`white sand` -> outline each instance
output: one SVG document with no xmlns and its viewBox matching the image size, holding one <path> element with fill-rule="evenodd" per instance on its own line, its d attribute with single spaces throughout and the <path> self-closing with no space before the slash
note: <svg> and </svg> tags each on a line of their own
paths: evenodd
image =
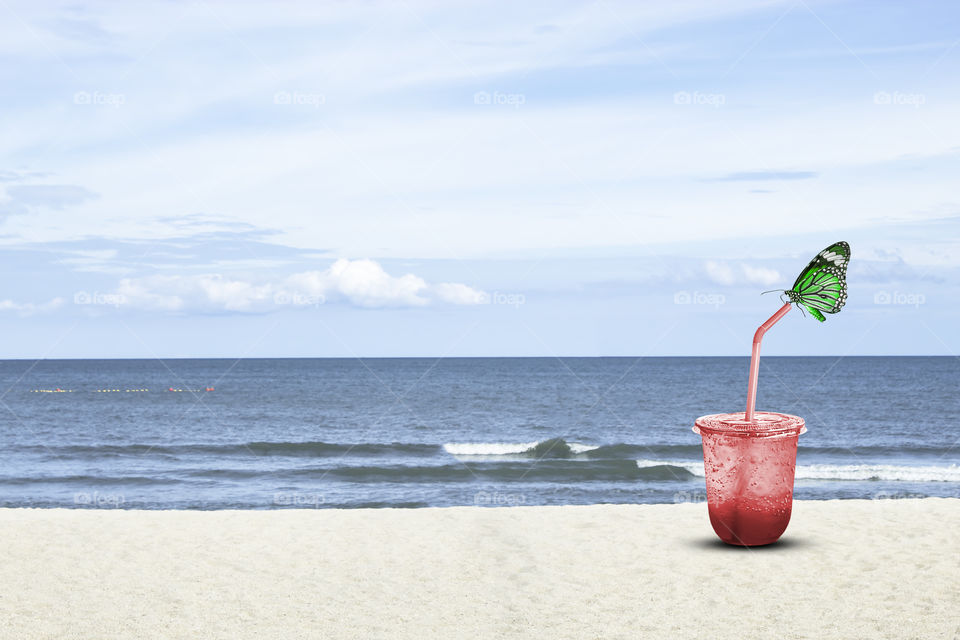
<svg viewBox="0 0 960 640">
<path fill-rule="evenodd" d="M 703 505 L 673 505 L 365 510 L 174 512 L 2 509 L 0 518 L 0 638 L 550 638 L 960 638 L 960 499 L 797 502 L 790 527 L 779 545 L 754 550 L 726 547 L 715 540 Z"/>
</svg>

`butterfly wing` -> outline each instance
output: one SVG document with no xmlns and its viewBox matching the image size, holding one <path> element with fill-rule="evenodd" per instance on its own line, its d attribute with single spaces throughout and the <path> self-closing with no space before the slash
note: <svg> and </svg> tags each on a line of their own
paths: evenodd
<svg viewBox="0 0 960 640">
<path fill-rule="evenodd" d="M 805 278 L 817 269 L 824 267 L 831 266 L 836 268 L 842 273 L 842 277 L 845 283 L 846 270 L 850 259 L 850 246 L 846 241 L 841 241 L 831 245 L 817 254 L 800 274 L 792 287 L 794 291 L 798 291 L 798 287 Z"/>
<path fill-rule="evenodd" d="M 793 290 L 797 297 L 797 301 L 807 307 L 816 318 L 821 321 L 822 315 L 814 311 L 832 314 L 838 312 L 844 306 L 847 296 L 847 287 L 845 279 L 846 272 L 844 268 L 833 266 L 821 266 L 804 272 Z"/>
</svg>

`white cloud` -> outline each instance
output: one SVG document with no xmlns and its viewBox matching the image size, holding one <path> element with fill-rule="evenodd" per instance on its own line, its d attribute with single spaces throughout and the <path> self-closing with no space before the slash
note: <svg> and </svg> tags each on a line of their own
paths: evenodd
<svg viewBox="0 0 960 640">
<path fill-rule="evenodd" d="M 714 261 L 708 261 L 704 263 L 704 268 L 709 279 L 715 283 L 727 286 L 739 284 L 755 284 L 768 285 L 775 284 L 781 281 L 780 273 L 774 269 L 743 264 L 735 265 L 726 262 Z"/>
<path fill-rule="evenodd" d="M 163 311 L 215 311 L 260 312 L 276 309 L 278 305 L 314 306 L 328 302 L 344 302 L 366 308 L 391 307 L 421 307 L 436 302 L 460 305 L 478 304 L 484 298 L 484 292 L 460 283 L 429 284 L 422 278 L 413 274 L 395 276 L 386 272 L 378 262 L 367 259 L 339 259 L 326 269 L 297 273 L 276 281 L 256 283 L 215 274 L 183 275 L 163 275 L 122 279 L 109 299 L 129 308 Z"/>
<path fill-rule="evenodd" d="M 45 209 L 62 210 L 68 207 L 96 199 L 99 195 L 83 187 L 72 185 L 35 184 L 17 184 L 6 187 L 7 200 L 0 207 L 0 211 L 13 214 L 25 213 L 39 209 Z"/>
<path fill-rule="evenodd" d="M 228 280 L 219 275 L 200 279 L 197 283 L 208 301 L 214 305 L 230 311 L 246 311 L 255 310 L 271 299 L 271 284 L 257 286 L 245 281 Z"/>
<path fill-rule="evenodd" d="M 482 304 L 486 298 L 485 292 L 477 290 L 464 284 L 456 283 L 439 283 L 432 288 L 439 299 L 452 304 L 466 305 Z"/>
<path fill-rule="evenodd" d="M 126 278 L 121 280 L 115 293 L 124 304 L 137 308 L 152 310 L 174 311 L 182 309 L 186 304 L 182 295 L 185 289 L 189 288 L 189 278 L 182 276 L 152 276 L 145 278 Z"/>
<path fill-rule="evenodd" d="M 366 307 L 401 306 L 423 306 L 429 303 L 429 299 L 424 296 L 428 288 L 426 281 L 412 274 L 395 277 L 388 274 L 379 263 L 367 259 L 355 260 L 339 259 L 330 267 L 323 271 L 312 271 L 294 275 L 287 279 L 287 285 L 311 295 L 343 298 L 356 305 Z"/>
<path fill-rule="evenodd" d="M 30 316 L 39 313 L 49 312 L 62 306 L 64 302 L 63 298 L 57 297 L 45 303 L 37 304 L 29 302 L 23 303 L 19 303 L 9 299 L 0 300 L 0 312 L 5 312 L 9 311 L 14 312 L 21 316 Z"/>
<path fill-rule="evenodd" d="M 725 263 L 710 261 L 705 262 L 705 268 L 707 275 L 713 282 L 724 285 L 732 285 L 735 281 L 735 276 L 732 268 Z"/>
<path fill-rule="evenodd" d="M 763 267 L 758 267 L 742 264 L 741 267 L 747 281 L 753 283 L 765 285 L 770 285 L 775 284 L 781 281 L 780 273 L 777 270 Z"/>
<path fill-rule="evenodd" d="M 288 277 L 284 284 L 295 294 L 311 296 L 321 296 L 327 299 L 342 299 L 362 307 L 413 306 L 423 306 L 435 301 L 459 305 L 479 304 L 485 293 L 462 283 L 442 283 L 431 285 L 415 274 L 406 274 L 398 277 L 389 275 L 378 262 L 367 259 L 351 260 L 339 259 L 326 270 L 305 272 Z"/>
</svg>

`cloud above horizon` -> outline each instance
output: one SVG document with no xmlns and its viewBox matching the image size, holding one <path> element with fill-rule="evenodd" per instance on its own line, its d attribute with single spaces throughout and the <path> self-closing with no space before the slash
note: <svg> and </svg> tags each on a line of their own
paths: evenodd
<svg viewBox="0 0 960 640">
<path fill-rule="evenodd" d="M 47 313 L 62 308 L 65 303 L 64 298 L 56 297 L 44 303 L 18 302 L 8 299 L 0 300 L 0 313 L 7 312 L 12 312 L 22 317 L 32 316 L 38 313 Z"/>
<path fill-rule="evenodd" d="M 13 215 L 44 209 L 59 211 L 70 206 L 82 204 L 97 198 L 98 194 L 80 186 L 74 185 L 48 184 L 13 184 L 5 188 L 6 201 L 0 201 L 0 214 Z"/>
<path fill-rule="evenodd" d="M 781 281 L 780 273 L 776 269 L 742 263 L 736 264 L 725 261 L 715 261 L 711 260 L 704 263 L 704 269 L 709 280 L 717 284 L 728 286 L 740 284 L 751 284 L 770 285 Z"/>
<path fill-rule="evenodd" d="M 96 310 L 106 307 L 178 313 L 192 312 L 209 313 L 223 312 L 262 313 L 285 308 L 307 308 L 332 303 L 342 303 L 364 308 L 389 308 L 422 307 L 434 304 L 469 305 L 482 304 L 487 296 L 485 292 L 460 283 L 431 283 L 411 273 L 395 276 L 388 273 L 378 262 L 368 259 L 339 259 L 326 269 L 298 272 L 279 279 L 257 282 L 215 273 L 180 275 L 161 274 L 121 279 L 115 289 L 104 292 L 79 292 L 73 301 L 79 305 L 89 305 Z"/>
</svg>

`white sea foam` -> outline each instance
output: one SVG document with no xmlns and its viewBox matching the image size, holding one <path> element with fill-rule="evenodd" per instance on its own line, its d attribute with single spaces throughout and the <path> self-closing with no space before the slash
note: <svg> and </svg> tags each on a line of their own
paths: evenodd
<svg viewBox="0 0 960 640">
<path fill-rule="evenodd" d="M 486 456 L 520 454 L 524 453 L 533 449 L 540 443 L 537 442 L 531 442 L 527 443 L 448 443 L 443 445 L 443 448 L 452 455 L 457 456 Z"/>
<path fill-rule="evenodd" d="M 960 482 L 960 469 L 957 465 L 927 466 L 891 465 L 884 464 L 870 465 L 837 465 L 816 464 L 797 467 L 797 479 L 881 480 L 917 482 Z"/>
<path fill-rule="evenodd" d="M 960 482 L 960 465 L 923 466 L 877 464 L 849 465 L 813 464 L 811 465 L 797 465 L 796 470 L 796 480 L 844 480 L 867 481 L 872 480 L 918 482 Z M 640 468 L 662 465 L 669 465 L 683 468 L 697 476 L 704 476 L 704 467 L 702 462 L 677 461 L 673 460 L 637 460 L 637 464 Z"/>
<path fill-rule="evenodd" d="M 673 460 L 660 460 L 642 459 L 636 461 L 638 467 L 643 468 L 661 466 L 670 466 L 682 468 L 697 476 L 704 476 L 704 466 L 702 462 L 677 461 Z"/>
<path fill-rule="evenodd" d="M 447 453 L 456 456 L 503 456 L 527 454 L 535 453 L 536 447 L 546 447 L 544 454 L 557 453 L 562 453 L 566 450 L 575 455 L 585 453 L 599 448 L 598 446 L 560 440 L 550 440 L 521 443 L 447 443 L 442 446 Z"/>
</svg>

